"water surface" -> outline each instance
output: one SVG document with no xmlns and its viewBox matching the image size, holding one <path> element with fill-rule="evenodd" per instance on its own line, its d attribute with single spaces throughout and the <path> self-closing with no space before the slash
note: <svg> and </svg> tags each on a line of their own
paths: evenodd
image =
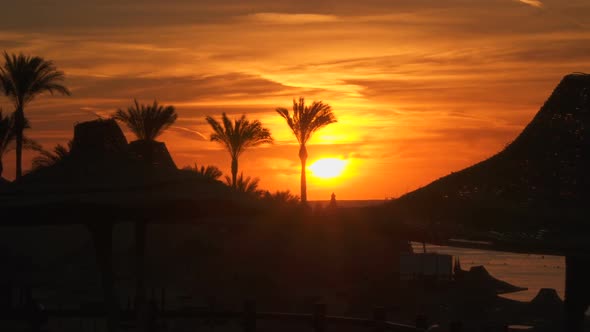
<svg viewBox="0 0 590 332">
<path fill-rule="evenodd" d="M 562 299 L 564 298 L 565 276 L 565 257 L 561 256 L 556 256 L 512 253 L 441 246 L 427 244 L 425 249 L 429 252 L 435 252 L 452 255 L 459 258 L 463 269 L 468 270 L 471 266 L 484 265 L 488 272 L 497 278 L 510 283 L 514 285 L 528 288 L 529 290 L 505 295 L 505 297 L 522 301 L 530 301 L 538 292 L 542 288 L 554 288 Z M 422 243 L 417 243 L 412 243 L 413 248 L 416 253 L 423 251 Z"/>
</svg>

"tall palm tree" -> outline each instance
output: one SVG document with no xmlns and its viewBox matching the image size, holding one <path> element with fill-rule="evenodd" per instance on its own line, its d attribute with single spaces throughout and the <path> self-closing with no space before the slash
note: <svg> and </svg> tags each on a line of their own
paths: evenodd
<svg viewBox="0 0 590 332">
<path fill-rule="evenodd" d="M 239 157 L 246 149 L 264 144 L 274 142 L 269 129 L 263 127 L 259 120 L 255 120 L 251 122 L 247 120 L 245 115 L 238 119 L 236 119 L 232 122 L 224 112 L 222 115 L 222 125 L 212 117 L 208 116 L 205 118 L 214 131 L 209 140 L 222 144 L 227 150 L 231 157 L 231 172 L 232 174 L 231 185 L 235 190 L 237 183 L 238 161 Z"/>
<path fill-rule="evenodd" d="M 51 166 L 68 157 L 70 153 L 72 145 L 72 141 L 68 141 L 67 147 L 61 144 L 57 144 L 52 151 L 49 151 L 41 148 L 36 150 L 41 154 L 32 160 L 32 169 L 37 170 Z"/>
<path fill-rule="evenodd" d="M 212 165 L 203 166 L 199 167 L 196 163 L 194 166 L 188 166 L 184 167 L 185 170 L 189 170 L 197 173 L 203 176 L 204 177 L 209 178 L 215 180 L 219 179 L 222 175 L 222 171 L 217 167 Z"/>
<path fill-rule="evenodd" d="M 155 99 L 152 105 L 147 105 L 141 104 L 135 99 L 133 105 L 124 110 L 120 109 L 114 114 L 113 118 L 122 122 L 131 130 L 138 140 L 154 141 L 159 136 L 176 121 L 178 116 L 174 106 L 169 106 L 159 105 Z"/>
<path fill-rule="evenodd" d="M 15 108 L 15 113 L 14 124 L 16 140 L 16 175 L 17 181 L 22 175 L 22 152 L 24 141 L 23 131 L 26 127 L 26 122 L 24 110 L 26 106 L 42 93 L 48 92 L 51 94 L 58 93 L 64 95 L 70 95 L 70 92 L 62 83 L 65 77 L 63 72 L 57 70 L 56 66 L 52 62 L 37 56 L 32 57 L 21 54 L 17 55 L 4 52 L 4 63 L 0 68 L 0 88 L 5 95 L 11 99 Z"/>
<path fill-rule="evenodd" d="M 307 200 L 306 171 L 306 163 L 308 155 L 306 144 L 314 132 L 332 123 L 337 122 L 336 118 L 332 111 L 331 106 L 320 101 L 315 101 L 310 105 L 306 107 L 304 98 L 300 97 L 298 101 L 294 98 L 293 103 L 293 112 L 292 116 L 286 108 L 277 108 L 276 110 L 280 116 L 284 118 L 295 136 L 300 146 L 299 152 L 299 156 L 301 163 L 301 202 L 306 204 Z"/>
</svg>

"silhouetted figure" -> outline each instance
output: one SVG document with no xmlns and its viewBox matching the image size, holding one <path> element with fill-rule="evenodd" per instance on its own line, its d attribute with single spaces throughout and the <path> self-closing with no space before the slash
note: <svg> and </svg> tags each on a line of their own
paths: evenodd
<svg viewBox="0 0 590 332">
<path fill-rule="evenodd" d="M 331 199 L 329 204 L 329 208 L 332 209 L 338 208 L 337 207 L 336 196 L 334 192 L 331 195 Z"/>
</svg>

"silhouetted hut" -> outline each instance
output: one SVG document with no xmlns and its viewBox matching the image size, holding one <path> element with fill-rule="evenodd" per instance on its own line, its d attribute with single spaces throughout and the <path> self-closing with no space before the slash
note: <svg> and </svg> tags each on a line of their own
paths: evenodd
<svg viewBox="0 0 590 332">
<path fill-rule="evenodd" d="M 563 314 L 563 300 L 560 298 L 555 289 L 542 288 L 534 298 L 530 302 L 527 307 L 527 314 L 532 317 L 541 318 L 554 319 L 557 317 L 562 318 Z"/>
<path fill-rule="evenodd" d="M 142 160 L 156 167 L 175 169 L 177 168 L 164 142 L 142 140 L 138 140 L 130 143 L 129 146 L 129 151 L 132 156 L 138 160 Z"/>
<path fill-rule="evenodd" d="M 494 295 L 507 294 L 527 290 L 527 288 L 515 286 L 507 282 L 497 279 L 490 274 L 484 266 L 472 266 L 469 271 L 463 271 L 457 275 L 457 272 L 455 275 L 455 279 L 459 287 L 464 288 L 469 291 L 475 292 L 475 294 L 480 293 L 489 293 Z"/>
<path fill-rule="evenodd" d="M 102 272 L 103 288 L 105 292 L 105 303 L 109 304 L 110 330 L 116 330 L 117 303 L 112 270 L 112 231 L 114 223 L 133 222 L 136 226 L 137 274 L 137 302 L 145 299 L 144 272 L 146 225 L 150 223 L 207 223 L 214 226 L 225 224 L 235 226 L 247 222 L 247 217 L 257 213 L 257 207 L 244 196 L 232 192 L 220 182 L 209 179 L 194 172 L 178 170 L 173 165 L 172 159 L 163 145 L 157 144 L 158 149 L 154 156 L 169 167 L 157 167 L 138 156 L 136 148 L 142 148 L 141 143 L 130 148 L 121 130 L 114 120 L 96 120 L 75 125 L 71 154 L 52 166 L 34 171 L 26 175 L 9 189 L 0 192 L 0 210 L 3 214 L 0 225 L 13 225 L 24 226 L 64 224 L 86 224 L 90 230 L 96 247 L 98 264 Z"/>
</svg>

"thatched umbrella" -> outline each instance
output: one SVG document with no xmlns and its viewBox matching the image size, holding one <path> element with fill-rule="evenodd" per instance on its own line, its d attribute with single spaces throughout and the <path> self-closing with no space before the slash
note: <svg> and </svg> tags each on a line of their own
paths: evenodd
<svg viewBox="0 0 590 332">
<path fill-rule="evenodd" d="M 494 295 L 506 294 L 528 290 L 527 288 L 516 286 L 504 281 L 498 279 L 491 275 L 484 266 L 472 266 L 469 271 L 463 271 L 457 275 L 455 275 L 455 279 L 462 288 L 469 292 L 479 293 L 488 292 Z"/>
<path fill-rule="evenodd" d="M 145 241 L 146 223 L 152 222 L 171 223 L 186 223 L 203 222 L 235 224 L 258 212 L 251 201 L 231 193 L 229 189 L 219 182 L 207 179 L 193 172 L 179 170 L 174 167 L 159 167 L 147 163 L 129 152 L 128 145 L 120 129 L 113 120 L 97 120 L 76 125 L 71 155 L 52 166 L 35 171 L 25 176 L 18 182 L 0 191 L 0 210 L 13 218 L 2 218 L 2 225 L 28 226 L 53 224 L 86 224 L 91 232 L 97 253 L 97 262 L 102 272 L 102 283 L 108 310 L 110 331 L 114 331 L 116 327 L 118 305 L 114 288 L 112 268 L 112 231 L 114 223 L 131 222 L 136 223 L 137 271 L 137 300 L 141 303 L 145 299 L 144 272 Z"/>
</svg>

